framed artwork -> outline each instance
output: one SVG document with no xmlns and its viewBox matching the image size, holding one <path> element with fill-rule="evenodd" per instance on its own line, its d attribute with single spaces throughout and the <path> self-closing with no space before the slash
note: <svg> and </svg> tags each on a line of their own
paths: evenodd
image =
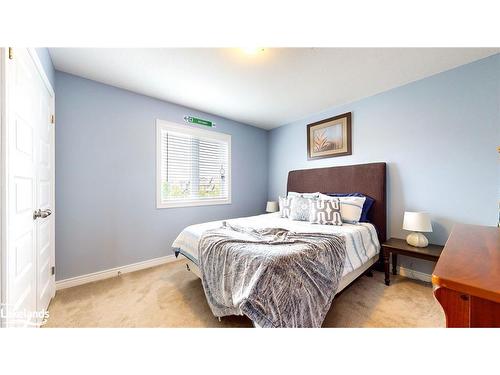
<svg viewBox="0 0 500 375">
<path fill-rule="evenodd" d="M 307 151 L 309 160 L 332 157 L 350 155 L 352 154 L 351 143 L 351 112 L 323 120 L 307 125 Z"/>
</svg>

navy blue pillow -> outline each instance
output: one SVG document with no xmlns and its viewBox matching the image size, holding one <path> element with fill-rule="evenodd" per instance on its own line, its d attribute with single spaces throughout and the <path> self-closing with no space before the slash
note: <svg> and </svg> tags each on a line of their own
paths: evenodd
<svg viewBox="0 0 500 375">
<path fill-rule="evenodd" d="M 374 199 L 361 193 L 326 193 L 326 195 L 334 197 L 356 196 L 357 197 L 365 197 L 366 199 L 363 205 L 362 211 L 359 222 L 369 222 L 368 215 L 369 212 L 375 201 Z"/>
</svg>

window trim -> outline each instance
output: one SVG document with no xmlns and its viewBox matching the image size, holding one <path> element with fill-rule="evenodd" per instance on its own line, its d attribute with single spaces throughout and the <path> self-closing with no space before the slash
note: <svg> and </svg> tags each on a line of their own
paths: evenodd
<svg viewBox="0 0 500 375">
<path fill-rule="evenodd" d="M 187 207 L 231 204 L 231 187 L 232 183 L 231 176 L 231 135 L 219 132 L 196 128 L 191 125 L 183 125 L 158 119 L 156 121 L 156 208 L 170 208 Z M 195 199 L 178 201 L 174 201 L 166 203 L 162 201 L 161 196 L 161 130 L 169 130 L 181 132 L 196 137 L 220 140 L 224 141 L 228 143 L 228 169 L 226 178 L 228 182 L 228 197 L 221 199 Z"/>
</svg>

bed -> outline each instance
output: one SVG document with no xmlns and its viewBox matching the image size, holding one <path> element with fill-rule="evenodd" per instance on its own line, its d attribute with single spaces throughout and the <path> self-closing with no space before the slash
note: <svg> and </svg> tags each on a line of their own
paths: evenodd
<svg viewBox="0 0 500 375">
<path fill-rule="evenodd" d="M 231 224 L 255 228 L 283 228 L 298 232 L 304 232 L 317 233 L 315 232 L 342 234 L 346 237 L 346 246 L 347 254 L 342 277 L 338 290 L 339 293 L 356 278 L 372 266 L 378 259 L 380 245 L 374 224 L 368 223 L 360 223 L 356 225 L 345 224 L 341 226 L 310 224 L 309 222 L 295 221 L 280 217 L 280 212 L 230 220 L 225 221 Z M 176 255 L 183 255 L 186 259 L 187 268 L 200 277 L 198 248 L 199 240 L 205 231 L 219 228 L 224 221 L 215 221 L 191 226 L 184 229 L 174 242 L 172 247 L 176 249 Z"/>
<path fill-rule="evenodd" d="M 346 256 L 342 276 L 338 285 L 337 294 L 368 270 L 379 260 L 380 245 L 386 238 L 386 163 L 371 163 L 358 165 L 300 170 L 290 171 L 288 177 L 287 192 L 312 193 L 316 192 L 329 193 L 343 193 L 358 192 L 371 197 L 375 201 L 370 211 L 368 223 L 346 224 L 339 226 L 313 224 L 301 221 L 295 221 L 285 218 L 281 218 L 279 213 L 267 214 L 221 221 L 209 222 L 190 226 L 184 229 L 175 240 L 172 246 L 176 256 L 184 256 L 187 268 L 200 278 L 198 246 L 200 239 L 205 232 L 220 227 L 224 222 L 238 226 L 252 228 L 284 228 L 294 232 L 307 233 L 326 233 L 339 234 L 345 238 L 345 244 Z"/>
</svg>

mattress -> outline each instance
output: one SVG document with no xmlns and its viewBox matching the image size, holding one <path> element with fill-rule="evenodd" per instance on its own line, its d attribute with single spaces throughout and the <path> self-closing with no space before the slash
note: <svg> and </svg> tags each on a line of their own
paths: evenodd
<svg viewBox="0 0 500 375">
<path fill-rule="evenodd" d="M 346 246 L 346 258 L 344 267 L 343 276 L 352 272 L 360 268 L 368 262 L 373 260 L 374 256 L 378 254 L 380 250 L 380 245 L 375 227 L 370 223 L 346 224 L 339 226 L 313 224 L 303 221 L 294 221 L 287 218 L 281 218 L 279 212 L 242 218 L 226 220 L 224 221 L 246 227 L 259 228 L 267 228 L 271 227 L 282 228 L 297 232 L 308 232 L 333 233 L 345 236 Z M 215 221 L 193 225 L 186 227 L 173 242 L 172 247 L 196 264 L 198 264 L 198 244 L 201 237 L 204 232 L 211 229 L 215 229 L 221 227 L 222 221 Z"/>
</svg>

